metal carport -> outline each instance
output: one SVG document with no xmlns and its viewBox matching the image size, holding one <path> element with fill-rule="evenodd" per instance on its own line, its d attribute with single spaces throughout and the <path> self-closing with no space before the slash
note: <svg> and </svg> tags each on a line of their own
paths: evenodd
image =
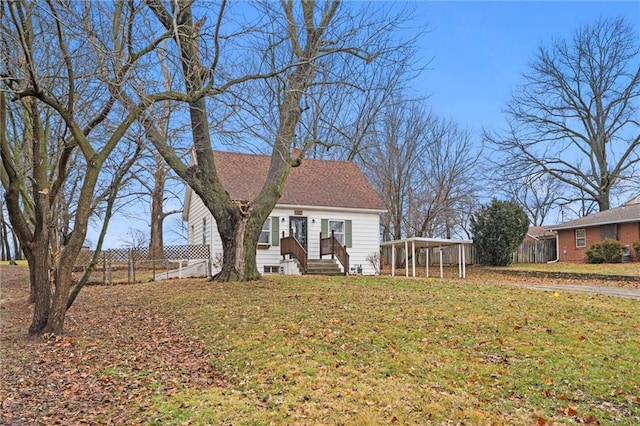
<svg viewBox="0 0 640 426">
<path fill-rule="evenodd" d="M 451 245 L 458 245 L 458 269 L 460 278 L 466 278 L 466 262 L 464 244 L 473 244 L 472 240 L 445 239 L 435 238 L 430 238 L 412 237 L 406 239 L 382 242 L 380 245 L 382 248 L 390 246 L 392 251 L 391 271 L 391 275 L 395 277 L 395 259 L 396 247 L 404 247 L 405 255 L 405 276 L 409 277 L 409 249 L 411 250 L 412 268 L 412 276 L 416 277 L 416 249 L 426 248 L 426 276 L 429 277 L 429 266 L 430 262 L 429 255 L 429 248 L 440 248 Z M 439 250 L 439 256 L 440 278 L 443 278 L 442 250 Z"/>
</svg>

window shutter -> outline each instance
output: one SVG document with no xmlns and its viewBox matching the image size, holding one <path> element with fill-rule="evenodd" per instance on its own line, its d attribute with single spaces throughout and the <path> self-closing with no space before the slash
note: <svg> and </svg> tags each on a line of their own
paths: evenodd
<svg viewBox="0 0 640 426">
<path fill-rule="evenodd" d="M 329 234 L 328 233 L 328 219 L 321 219 L 321 228 L 322 238 L 328 238 Z"/>
<path fill-rule="evenodd" d="M 272 217 L 271 220 L 271 245 L 274 246 L 279 246 L 279 238 L 280 240 L 279 231 L 279 217 Z"/>
<path fill-rule="evenodd" d="M 352 221 L 350 220 L 345 220 L 345 245 L 348 249 L 352 247 Z"/>
</svg>

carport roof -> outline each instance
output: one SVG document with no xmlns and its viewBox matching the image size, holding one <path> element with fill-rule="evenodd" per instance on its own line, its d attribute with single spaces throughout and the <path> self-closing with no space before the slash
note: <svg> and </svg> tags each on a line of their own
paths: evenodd
<svg viewBox="0 0 640 426">
<path fill-rule="evenodd" d="M 414 244 L 416 248 L 425 248 L 438 247 L 450 245 L 463 244 L 473 244 L 473 240 L 453 239 L 432 238 L 416 237 L 412 237 L 410 238 L 383 242 L 379 245 L 384 246 L 391 246 L 398 245 L 406 243 L 405 242 Z"/>
</svg>

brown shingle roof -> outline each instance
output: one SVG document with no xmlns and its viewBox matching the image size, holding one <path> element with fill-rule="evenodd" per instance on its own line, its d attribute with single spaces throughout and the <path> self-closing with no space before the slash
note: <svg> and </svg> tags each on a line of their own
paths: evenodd
<svg viewBox="0 0 640 426">
<path fill-rule="evenodd" d="M 526 236 L 536 239 L 541 239 L 555 237 L 557 232 L 551 230 L 546 226 L 530 226 L 527 231 Z"/>
<path fill-rule="evenodd" d="M 365 176 L 353 162 L 304 159 L 299 167 L 292 168 L 284 187 L 283 192 L 278 204 L 313 206 L 340 207 L 384 210 L 384 206 L 377 194 L 369 184 Z M 253 200 L 261 188 L 266 178 L 270 160 L 270 156 L 216 151 L 214 155 L 216 166 L 221 182 L 230 195 L 232 199 L 244 201 Z"/>
<path fill-rule="evenodd" d="M 611 209 L 554 226 L 548 227 L 552 230 L 580 228 L 594 226 L 617 223 L 636 222 L 640 222 L 640 203 L 628 203 L 619 207 Z"/>
</svg>

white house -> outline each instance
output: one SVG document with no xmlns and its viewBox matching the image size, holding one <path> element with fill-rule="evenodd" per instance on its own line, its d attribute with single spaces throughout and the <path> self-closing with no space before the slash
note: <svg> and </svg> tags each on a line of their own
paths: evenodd
<svg viewBox="0 0 640 426">
<path fill-rule="evenodd" d="M 320 273 L 320 264 L 336 264 L 342 273 L 376 274 L 376 269 L 370 260 L 379 253 L 380 213 L 385 211 L 383 203 L 354 162 L 304 159 L 299 167 L 292 168 L 284 188 L 282 196 L 264 225 L 257 249 L 257 262 L 259 271 L 266 273 Z M 224 152 L 215 152 L 215 161 L 220 180 L 232 199 L 242 201 L 254 199 L 265 181 L 270 160 L 270 156 Z M 215 268 L 222 255 L 222 245 L 214 219 L 201 200 L 191 189 L 187 188 L 183 218 L 188 224 L 188 244 L 211 244 L 212 261 Z M 289 248 L 292 238 L 282 238 L 295 236 L 295 243 L 305 249 L 306 260 L 293 261 L 301 255 L 292 255 Z M 342 244 L 348 254 L 347 268 L 339 260 L 337 242 Z M 336 256 L 323 254 L 324 262 L 319 262 L 322 237 L 325 254 L 333 240 Z M 328 238 L 333 233 L 335 240 Z"/>
</svg>

